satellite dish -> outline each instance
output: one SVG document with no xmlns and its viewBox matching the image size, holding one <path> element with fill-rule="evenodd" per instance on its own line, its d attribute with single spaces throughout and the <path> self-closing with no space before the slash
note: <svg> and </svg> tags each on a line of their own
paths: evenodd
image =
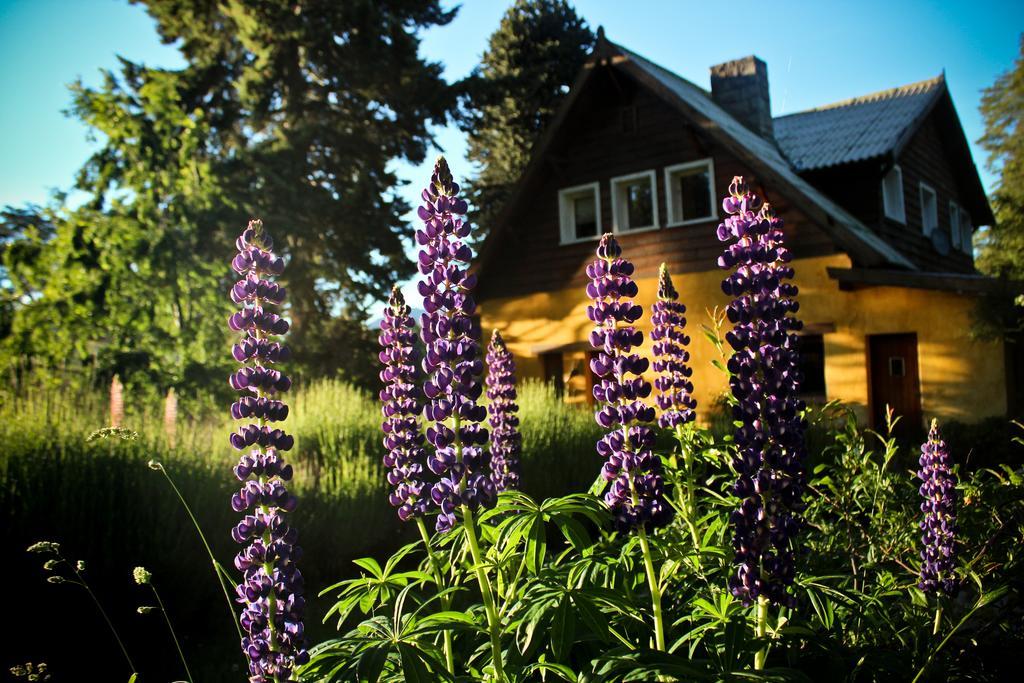
<svg viewBox="0 0 1024 683">
<path fill-rule="evenodd" d="M 934 248 L 940 255 L 945 256 L 950 253 L 951 245 L 949 236 L 944 232 L 937 228 L 932 231 L 931 240 Z"/>
</svg>

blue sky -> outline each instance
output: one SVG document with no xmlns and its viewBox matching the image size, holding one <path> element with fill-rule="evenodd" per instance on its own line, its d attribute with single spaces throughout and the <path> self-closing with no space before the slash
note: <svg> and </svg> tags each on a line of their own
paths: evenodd
<svg viewBox="0 0 1024 683">
<path fill-rule="evenodd" d="M 594 28 L 603 24 L 609 37 L 707 88 L 709 65 L 754 52 L 768 63 L 773 113 L 777 115 L 931 77 L 944 70 L 985 184 L 990 189 L 994 178 L 984 170 L 984 155 L 974 142 L 983 133 L 978 107 L 980 91 L 1013 64 L 1024 25 L 1024 3 L 975 0 L 971 2 L 798 2 L 794 1 L 730 2 L 728 14 L 715 2 L 665 1 L 577 0 L 575 6 Z M 61 115 L 70 102 L 66 85 L 79 76 L 88 84 L 99 83 L 101 69 L 117 67 L 116 55 L 158 66 L 178 66 L 182 60 L 173 46 L 161 45 L 146 11 L 123 0 L 0 0 L 0 91 L 5 95 L 0 115 L 0 205 L 45 202 L 51 190 L 71 187 L 75 172 L 95 146 L 82 125 Z M 507 3 L 494 0 L 465 0 L 454 23 L 424 33 L 422 50 L 429 59 L 444 63 L 449 80 L 466 75 L 476 64 Z M 455 170 L 466 169 L 463 138 L 455 129 L 440 129 L 437 136 Z M 430 163 L 429 159 L 421 168 L 400 164 L 401 176 L 414 181 L 406 193 L 413 199 Z"/>
</svg>

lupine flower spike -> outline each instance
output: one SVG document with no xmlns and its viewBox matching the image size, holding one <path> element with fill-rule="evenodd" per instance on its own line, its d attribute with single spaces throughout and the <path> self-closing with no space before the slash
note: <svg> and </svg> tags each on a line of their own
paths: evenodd
<svg viewBox="0 0 1024 683">
<path fill-rule="evenodd" d="M 231 434 L 231 446 L 244 453 L 233 471 L 243 485 L 231 500 L 234 511 L 247 513 L 231 532 L 235 542 L 248 545 L 235 557 L 235 566 L 243 575 L 243 583 L 237 587 L 238 601 L 244 606 L 240 622 L 245 633 L 241 646 L 248 659 L 251 683 L 277 683 L 293 680 L 294 668 L 307 662 L 303 622 L 304 605 L 302 576 L 296 566 L 302 550 L 296 545 L 297 531 L 286 522 L 286 514 L 295 509 L 297 500 L 285 487 L 293 472 L 280 453 L 293 447 L 293 437 L 267 424 L 285 419 L 289 408 L 277 397 L 290 388 L 290 380 L 272 366 L 289 358 L 288 349 L 273 338 L 287 333 L 288 323 L 264 307 L 283 303 L 286 290 L 266 277 L 282 274 L 284 261 L 273 253 L 273 241 L 259 220 L 252 221 L 236 241 L 237 253 L 231 267 L 243 277 L 231 289 L 231 300 L 243 307 L 229 318 L 229 328 L 243 335 L 233 348 L 233 356 L 243 366 L 230 377 L 230 386 L 243 395 L 230 407 L 233 419 L 251 421 Z"/>
<path fill-rule="evenodd" d="M 598 424 L 610 431 L 597 442 L 597 452 L 607 459 L 602 471 L 604 479 L 611 484 L 604 500 L 613 513 L 617 527 L 622 531 L 665 525 L 671 518 L 673 509 L 666 503 L 660 458 L 651 451 L 655 438 L 648 424 L 654 420 L 656 411 L 642 402 L 651 394 L 651 385 L 640 375 L 648 369 L 649 361 L 634 352 L 643 343 L 643 334 L 636 326 L 643 309 L 633 301 L 639 289 L 632 279 L 633 265 L 621 257 L 621 249 L 611 234 L 602 237 L 597 250 L 598 258 L 586 267 L 588 276 L 587 294 L 594 301 L 587 309 L 588 316 L 595 325 L 589 339 L 597 354 L 591 361 L 591 368 L 598 379 L 592 393 L 601 406 L 595 416 Z"/>
<path fill-rule="evenodd" d="M 742 178 L 736 176 L 722 205 L 728 217 L 718 228 L 718 239 L 730 244 L 717 263 L 723 268 L 735 271 L 721 284 L 725 293 L 734 297 L 726 312 L 734 328 L 725 335 L 734 352 L 728 362 L 735 420 L 741 424 L 736 431 L 737 454 L 732 464 L 738 476 L 732 491 L 743 501 L 731 517 L 737 571 L 730 581 L 731 592 L 748 605 L 761 596 L 776 604 L 792 606 L 794 599 L 787 591 L 795 576 L 794 536 L 801 527 L 802 496 L 805 485 L 802 402 L 798 397 L 800 379 L 796 333 L 802 325 L 792 314 L 798 310 L 796 286 L 785 281 L 793 277 L 790 252 L 785 248 L 781 220 L 775 216 L 769 205 L 750 192 Z"/>
<path fill-rule="evenodd" d="M 953 472 L 949 450 L 941 435 L 937 422 L 933 419 L 927 440 L 922 446 L 918 476 L 922 481 L 919 491 L 923 499 L 920 507 L 924 517 L 919 525 L 922 531 L 921 566 L 919 588 L 927 592 L 936 592 L 940 590 L 949 595 L 955 594 L 958 584 L 955 568 L 956 498 L 957 479 Z"/>
<path fill-rule="evenodd" d="M 675 289 L 665 263 L 660 266 L 657 300 L 653 305 L 652 316 L 653 329 L 651 335 L 654 359 L 653 368 L 659 375 L 653 384 L 657 390 L 657 403 L 662 412 L 658 419 L 658 424 L 665 429 L 674 429 L 694 420 L 695 416 L 696 400 L 692 397 L 693 385 L 690 379 L 693 370 L 687 364 L 690 357 L 686 347 L 691 339 L 684 332 L 686 307 L 678 301 L 678 293 Z"/>
<path fill-rule="evenodd" d="M 491 461 L 491 479 L 497 491 L 517 489 L 519 485 L 519 457 L 521 449 L 516 386 L 515 363 L 499 332 L 495 329 L 487 350 L 486 361 L 488 372 L 486 381 L 487 387 L 489 422 L 491 429 L 490 445 Z"/>
<path fill-rule="evenodd" d="M 424 515 L 430 503 L 429 493 L 423 481 L 424 469 L 423 437 L 419 426 L 420 392 L 417 382 L 417 364 L 419 354 L 415 346 L 416 334 L 408 306 L 397 284 L 393 289 L 381 325 L 379 358 L 384 367 L 379 376 L 385 385 L 379 395 L 382 403 L 385 456 L 384 465 L 389 468 L 387 478 L 392 490 L 389 496 L 390 504 L 396 507 L 399 518 L 404 521 Z"/>
<path fill-rule="evenodd" d="M 480 424 L 486 417 L 486 408 L 477 404 L 483 389 L 480 380 L 484 366 L 479 356 L 479 331 L 474 329 L 475 302 L 472 296 L 477 277 L 467 272 L 472 253 L 465 241 L 470 232 L 470 225 L 464 219 L 467 207 L 444 159 L 438 158 L 430 183 L 422 192 L 423 203 L 417 212 L 424 225 L 415 235 L 419 245 L 418 268 L 423 277 L 418 284 L 425 311 L 421 319 L 421 337 L 427 349 L 422 367 L 428 376 L 423 389 L 427 400 L 423 413 L 428 424 L 426 436 L 434 448 L 427 458 L 428 468 L 440 478 L 431 488 L 431 499 L 440 508 L 436 526 L 439 532 L 449 531 L 456 523 L 455 510 L 464 504 L 472 511 L 480 507 L 494 507 L 497 492 L 489 477 L 489 455 L 484 447 L 489 434 Z"/>
</svg>

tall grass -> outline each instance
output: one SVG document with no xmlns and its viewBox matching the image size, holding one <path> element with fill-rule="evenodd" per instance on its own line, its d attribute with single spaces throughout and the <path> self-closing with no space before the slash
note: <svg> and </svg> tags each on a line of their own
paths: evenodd
<svg viewBox="0 0 1024 683">
<path fill-rule="evenodd" d="M 163 403 L 140 401 L 126 394 L 124 427 L 138 433 L 138 439 L 85 441 L 92 431 L 109 425 L 108 392 L 21 388 L 17 393 L 0 393 L 0 502 L 4 522 L 0 535 L 10 561 L 3 566 L 8 586 L 16 586 L 9 609 L 27 621 L 5 643 L 0 663 L 5 668 L 23 661 L 47 661 L 62 680 L 104 670 L 82 662 L 103 662 L 112 651 L 98 619 L 68 586 L 47 584 L 36 560 L 20 551 L 38 539 L 60 540 L 70 558 L 85 560 L 91 581 L 121 629 L 146 680 L 170 679 L 180 666 L 157 620 L 148 620 L 134 613 L 146 596 L 134 589 L 131 568 L 143 564 L 161 578 L 161 590 L 180 625 L 183 649 L 194 665 L 197 680 L 221 680 L 230 672 L 241 672 L 236 633 L 221 605 L 223 600 L 201 543 L 167 483 L 146 465 L 153 458 L 161 461 L 189 501 L 219 560 L 230 568 L 236 548 L 227 533 L 238 519 L 228 501 L 237 484 L 230 470 L 237 457 L 226 439 L 232 427 L 225 410 L 189 411 L 203 401 L 190 401 L 180 408 L 174 448 L 165 436 Z M 298 387 L 290 397 L 291 413 L 284 427 L 297 438 L 291 459 L 296 464 L 295 489 L 301 503 L 292 517 L 305 552 L 301 565 L 310 599 L 328 583 L 353 573 L 352 559 L 369 554 L 383 556 L 411 537 L 413 531 L 400 523 L 386 501 L 377 397 L 338 381 L 325 380 Z M 526 383 L 520 390 L 523 437 L 523 488 L 534 496 L 558 495 L 587 488 L 601 468 L 593 446 L 600 433 L 590 413 L 564 404 L 542 383 Z M 326 636 L 317 626 L 325 606 L 312 598 L 308 627 L 313 640 Z M 72 619 L 54 618 L 71 610 L 77 615 Z"/>
</svg>

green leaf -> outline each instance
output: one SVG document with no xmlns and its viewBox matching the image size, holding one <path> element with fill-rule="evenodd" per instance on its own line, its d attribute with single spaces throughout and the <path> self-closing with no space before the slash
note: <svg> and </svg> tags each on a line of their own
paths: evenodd
<svg viewBox="0 0 1024 683">
<path fill-rule="evenodd" d="M 585 625 L 593 634 L 603 641 L 608 642 L 611 637 L 609 631 L 608 621 L 605 615 L 594 603 L 589 597 L 581 593 L 577 592 L 572 594 L 572 600 L 576 607 L 578 614 Z"/>
<path fill-rule="evenodd" d="M 404 679 L 408 683 L 436 683 L 436 679 L 430 672 L 430 670 L 424 660 L 424 654 L 416 648 L 408 644 L 399 642 L 397 645 L 399 651 Z"/>
<path fill-rule="evenodd" d="M 371 573 L 374 577 L 379 579 L 383 577 L 383 572 L 380 566 L 376 560 L 372 558 L 360 558 L 353 561 L 353 563 Z"/>
<path fill-rule="evenodd" d="M 576 624 L 575 615 L 571 607 L 569 595 L 566 593 L 552 617 L 551 638 L 551 645 L 552 653 L 557 660 L 562 660 L 566 659 L 574 641 Z"/>
<path fill-rule="evenodd" d="M 363 651 L 358 661 L 357 674 L 360 683 L 378 683 L 382 672 L 387 660 L 388 654 L 387 647 L 370 647 Z"/>
<path fill-rule="evenodd" d="M 590 550 L 591 544 L 590 538 L 582 524 L 578 521 L 570 517 L 560 514 L 555 517 L 554 520 L 564 536 L 572 545 L 576 550 L 585 553 Z"/>
<path fill-rule="evenodd" d="M 532 528 L 530 530 L 526 550 L 526 558 L 527 568 L 532 574 L 537 574 L 543 565 L 544 559 L 546 552 L 546 532 L 542 517 L 537 516 L 534 520 Z"/>
</svg>

